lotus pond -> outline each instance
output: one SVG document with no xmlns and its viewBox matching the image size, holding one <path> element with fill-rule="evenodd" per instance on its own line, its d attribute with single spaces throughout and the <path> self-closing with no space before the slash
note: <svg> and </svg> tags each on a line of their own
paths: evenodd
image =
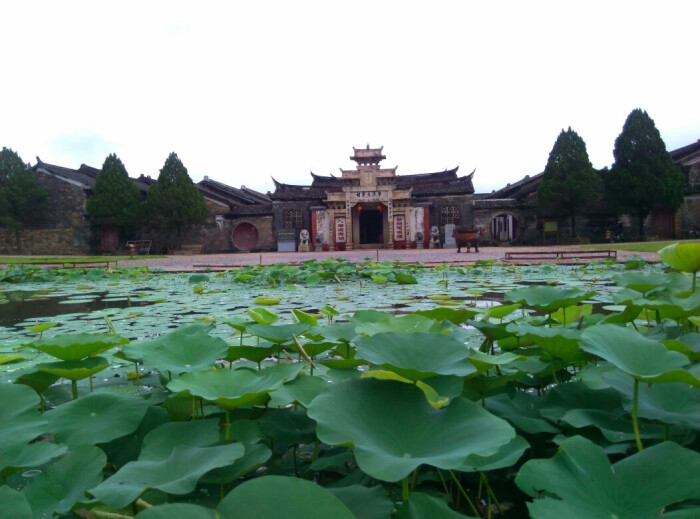
<svg viewBox="0 0 700 519">
<path fill-rule="evenodd" d="M 122 518 L 315 518 L 532 517 L 536 518 L 657 517 L 688 518 L 700 516 L 700 292 L 694 285 L 700 265 L 700 244 L 683 244 L 661 250 L 662 263 L 506 266 L 486 262 L 468 267 L 444 266 L 429 268 L 393 262 L 352 264 L 339 260 L 190 274 L 169 274 L 141 268 L 105 269 L 10 267 L 0 271 L 0 515 L 15 518 L 65 517 Z"/>
</svg>

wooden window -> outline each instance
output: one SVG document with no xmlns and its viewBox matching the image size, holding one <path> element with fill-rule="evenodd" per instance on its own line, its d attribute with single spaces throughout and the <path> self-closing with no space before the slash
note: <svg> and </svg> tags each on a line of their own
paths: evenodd
<svg viewBox="0 0 700 519">
<path fill-rule="evenodd" d="M 284 210 L 284 228 L 290 229 L 295 228 L 302 228 L 303 221 L 302 216 L 302 212 L 299 210 Z"/>
<path fill-rule="evenodd" d="M 460 219 L 460 212 L 458 206 L 442 206 L 440 209 L 440 225 L 451 224 L 458 224 Z"/>
</svg>

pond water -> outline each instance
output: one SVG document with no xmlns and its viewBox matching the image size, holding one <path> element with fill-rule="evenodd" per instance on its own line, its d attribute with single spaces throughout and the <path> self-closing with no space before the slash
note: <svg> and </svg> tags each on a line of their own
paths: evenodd
<svg viewBox="0 0 700 519">
<path fill-rule="evenodd" d="M 610 283 L 610 277 L 623 267 L 544 266 L 530 267 L 489 266 L 468 270 L 456 268 L 415 269 L 411 272 L 419 283 L 399 285 L 395 283 L 348 276 L 312 285 L 280 282 L 273 278 L 279 275 L 259 276 L 256 283 L 236 282 L 236 273 L 183 274 L 149 273 L 141 275 L 126 275 L 113 272 L 101 278 L 93 275 L 91 279 L 74 275 L 66 279 L 14 284 L 0 283 L 0 340 L 9 346 L 37 336 L 26 328 L 42 322 L 59 322 L 47 334 L 108 331 L 106 319 L 113 323 L 118 333 L 132 340 L 158 335 L 162 332 L 199 319 L 209 319 L 220 323 L 233 316 L 247 317 L 246 310 L 261 305 L 255 302 L 258 297 L 277 298 L 280 303 L 269 308 L 281 317 L 281 322 L 292 322 L 291 311 L 296 309 L 315 314 L 323 305 L 330 305 L 342 314 L 364 309 L 374 309 L 400 314 L 433 308 L 438 305 L 461 306 L 488 306 L 501 303 L 505 292 L 524 285 L 551 283 L 597 291 L 597 295 L 590 301 L 600 307 L 611 303 L 610 293 L 618 288 Z M 231 328 L 220 325 L 215 333 L 229 339 Z"/>
</svg>

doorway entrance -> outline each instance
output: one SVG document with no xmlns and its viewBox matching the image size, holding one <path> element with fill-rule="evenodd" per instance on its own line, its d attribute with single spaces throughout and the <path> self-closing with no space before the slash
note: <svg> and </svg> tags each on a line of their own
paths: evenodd
<svg viewBox="0 0 700 519">
<path fill-rule="evenodd" d="M 359 217 L 359 242 L 361 245 L 368 244 L 383 244 L 383 225 L 382 212 L 376 209 L 365 209 L 360 212 Z"/>
</svg>

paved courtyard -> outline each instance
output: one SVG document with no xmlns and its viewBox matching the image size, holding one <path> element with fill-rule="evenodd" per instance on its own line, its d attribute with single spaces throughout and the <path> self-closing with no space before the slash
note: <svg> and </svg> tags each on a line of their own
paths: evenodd
<svg viewBox="0 0 700 519">
<path fill-rule="evenodd" d="M 399 260 L 411 263 L 422 263 L 427 265 L 452 264 L 473 264 L 479 260 L 504 260 L 506 252 L 529 251 L 570 251 L 583 250 L 573 246 L 546 247 L 480 247 L 479 253 L 457 252 L 456 248 L 391 250 L 387 249 L 368 249 L 348 251 L 310 252 L 286 252 L 238 253 L 191 255 L 174 255 L 162 258 L 150 258 L 146 256 L 135 260 L 118 262 L 119 265 L 144 265 L 169 271 L 179 271 L 236 268 L 253 264 L 269 265 L 277 263 L 302 262 L 313 259 L 322 260 L 330 258 L 344 258 L 352 262 L 362 261 L 367 258 L 374 261 L 388 261 Z M 650 262 L 659 260 L 657 253 L 618 251 L 617 260 L 623 262 L 632 257 L 640 257 Z M 516 263 L 536 263 L 536 261 L 522 261 Z"/>
</svg>

